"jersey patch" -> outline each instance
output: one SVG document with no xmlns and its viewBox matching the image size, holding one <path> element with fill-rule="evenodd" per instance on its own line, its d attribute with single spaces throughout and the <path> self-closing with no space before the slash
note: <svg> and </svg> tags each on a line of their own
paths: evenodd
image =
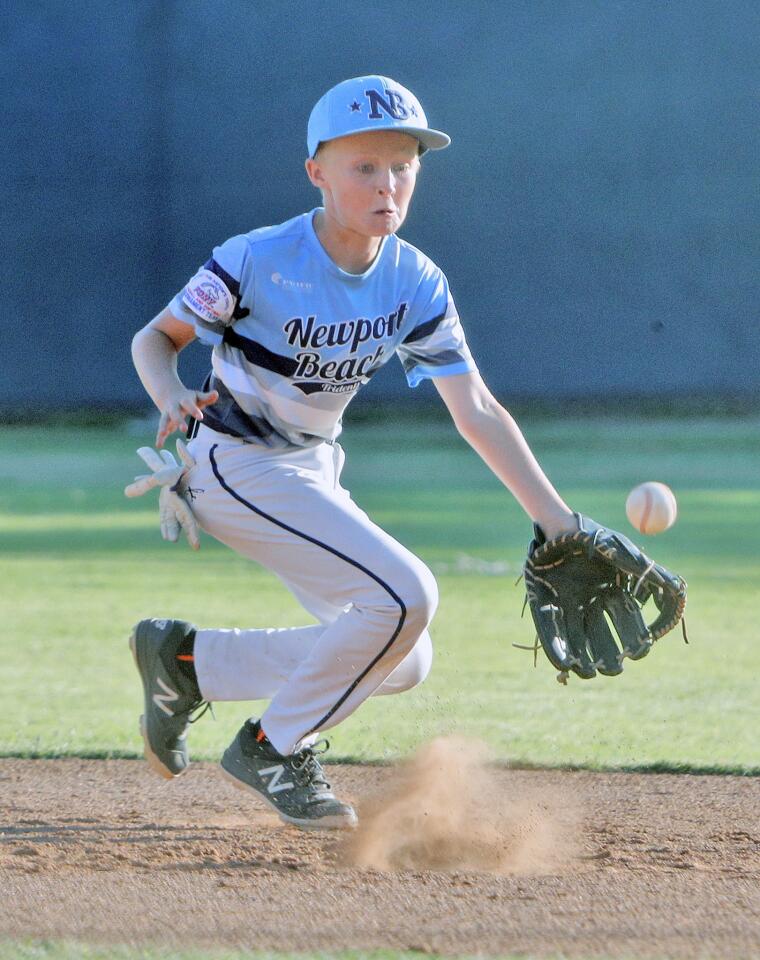
<svg viewBox="0 0 760 960">
<path fill-rule="evenodd" d="M 232 293 L 221 278 L 206 268 L 202 268 L 188 283 L 182 295 L 182 301 L 184 305 L 203 320 L 212 323 L 229 324 L 233 318 L 235 303 Z"/>
</svg>

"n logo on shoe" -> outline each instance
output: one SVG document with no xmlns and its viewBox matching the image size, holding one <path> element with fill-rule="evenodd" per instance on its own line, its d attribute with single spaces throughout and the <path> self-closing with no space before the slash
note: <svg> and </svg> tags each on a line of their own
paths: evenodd
<svg viewBox="0 0 760 960">
<path fill-rule="evenodd" d="M 282 777 L 285 769 L 284 765 L 280 764 L 259 770 L 259 775 L 263 778 L 271 775 L 272 779 L 267 784 L 267 789 L 268 793 L 273 794 L 285 790 L 293 788 L 294 784 L 292 782 L 280 783 Z"/>
<path fill-rule="evenodd" d="M 166 684 L 160 677 L 156 677 L 157 684 L 164 690 L 164 693 L 157 692 L 153 695 L 152 700 L 156 706 L 169 716 L 174 716 L 174 712 L 167 704 L 177 700 L 179 697 L 178 693 Z"/>
</svg>

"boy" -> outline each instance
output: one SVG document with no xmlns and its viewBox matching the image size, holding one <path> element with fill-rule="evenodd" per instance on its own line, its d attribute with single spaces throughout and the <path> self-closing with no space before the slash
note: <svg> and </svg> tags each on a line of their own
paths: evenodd
<svg viewBox="0 0 760 960">
<path fill-rule="evenodd" d="M 145 691 L 145 713 L 141 722 L 147 759 L 165 777 L 179 776 L 189 764 L 185 737 L 190 715 L 203 701 L 271 699 L 261 719 L 247 721 L 223 756 L 222 768 L 235 783 L 260 795 L 286 821 L 305 828 L 353 826 L 355 811 L 332 794 L 318 759 L 316 736 L 348 716 L 369 696 L 404 691 L 425 679 L 433 657 L 427 629 L 438 602 L 435 579 L 421 561 L 369 520 L 339 483 L 344 456 L 337 442 L 342 412 L 353 394 L 396 352 L 411 386 L 431 377 L 458 429 L 549 538 L 577 529 L 577 520 L 543 473 L 510 415 L 489 393 L 470 354 L 443 272 L 422 253 L 397 237 L 414 191 L 422 153 L 447 147 L 450 138 L 430 126 L 414 94 L 387 77 L 371 76 L 347 80 L 327 92 L 312 110 L 308 127 L 307 176 L 322 193 L 323 206 L 283 224 L 256 230 L 223 243 L 171 304 L 133 338 L 133 358 L 142 382 L 161 412 L 157 447 L 190 416 L 196 421 L 182 482 L 192 498 L 192 510 L 203 530 L 276 574 L 320 624 L 283 630 L 207 630 L 176 620 L 142 620 L 130 640 Z M 177 354 L 196 337 L 213 345 L 213 373 L 204 391 L 188 390 L 177 376 Z"/>
</svg>

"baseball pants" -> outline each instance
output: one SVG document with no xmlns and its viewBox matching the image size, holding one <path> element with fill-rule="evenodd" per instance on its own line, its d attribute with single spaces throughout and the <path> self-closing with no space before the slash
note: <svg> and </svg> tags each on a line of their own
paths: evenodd
<svg viewBox="0 0 760 960">
<path fill-rule="evenodd" d="M 197 464 L 187 476 L 194 514 L 205 531 L 240 554 L 261 564 L 277 575 L 319 624 L 285 629 L 199 629 L 195 638 L 195 666 L 202 695 L 210 701 L 271 699 L 260 723 L 277 751 L 287 755 L 351 714 L 368 696 L 401 692 L 423 681 L 430 668 L 433 650 L 427 629 L 437 604 L 437 588 L 433 575 L 422 561 L 370 520 L 339 484 L 344 455 L 338 443 L 281 451 L 246 443 L 202 426 L 188 447 Z"/>
</svg>

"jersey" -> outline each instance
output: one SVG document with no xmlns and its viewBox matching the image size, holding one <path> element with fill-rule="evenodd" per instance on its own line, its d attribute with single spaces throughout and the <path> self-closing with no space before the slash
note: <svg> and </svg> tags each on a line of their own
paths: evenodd
<svg viewBox="0 0 760 960">
<path fill-rule="evenodd" d="M 343 412 L 354 395 L 395 353 L 402 363 L 410 387 L 427 378 L 442 377 L 476 370 L 444 274 L 426 255 L 394 235 L 383 238 L 377 255 L 364 274 L 350 274 L 336 265 L 319 242 L 313 225 L 316 209 L 286 222 L 234 237 L 214 249 L 210 259 L 168 305 L 175 318 L 193 325 L 199 339 L 212 346 L 212 374 L 208 388 L 219 391 L 218 401 L 204 409 L 204 423 L 213 430 L 270 447 L 301 447 L 334 441 L 340 432 Z"/>
</svg>

